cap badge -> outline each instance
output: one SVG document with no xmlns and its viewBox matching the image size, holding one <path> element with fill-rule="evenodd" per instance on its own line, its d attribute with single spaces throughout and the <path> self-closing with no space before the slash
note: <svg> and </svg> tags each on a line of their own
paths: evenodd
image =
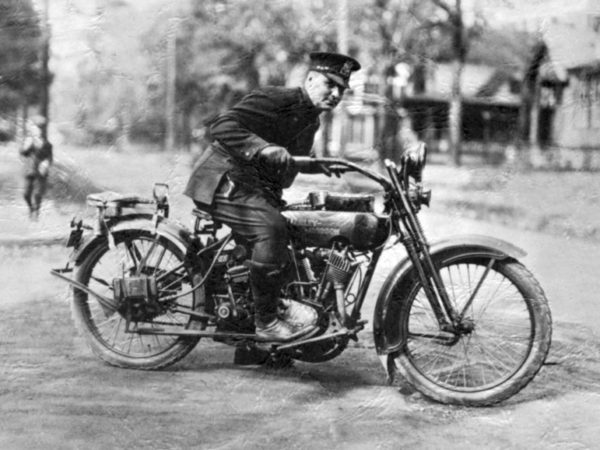
<svg viewBox="0 0 600 450">
<path fill-rule="evenodd" d="M 349 77 L 351 73 L 352 67 L 353 65 L 351 61 L 346 61 L 343 65 L 340 70 L 340 74 L 345 77 Z"/>
</svg>

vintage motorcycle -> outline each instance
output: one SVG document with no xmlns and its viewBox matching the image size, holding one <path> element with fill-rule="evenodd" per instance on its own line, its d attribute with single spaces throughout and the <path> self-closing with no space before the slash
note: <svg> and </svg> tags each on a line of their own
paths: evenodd
<svg viewBox="0 0 600 450">
<path fill-rule="evenodd" d="M 301 172 L 326 174 L 356 172 L 380 184 L 383 189 L 383 211 L 375 212 L 374 195 L 311 192 L 305 201 L 289 205 L 283 212 L 290 226 L 289 250 L 293 268 L 281 293 L 283 298 L 313 306 L 318 312 L 318 333 L 291 342 L 277 343 L 259 342 L 254 333 L 253 306 L 248 280 L 247 247 L 205 212 L 194 210 L 195 224 L 192 230 L 169 218 L 168 187 L 156 184 L 153 199 L 103 193 L 88 196 L 88 203 L 98 209 L 93 227 L 75 219 L 67 245 L 74 248 L 70 263 L 51 272 L 73 286 L 72 312 L 74 320 L 96 355 L 111 365 L 137 369 L 161 369 L 183 358 L 205 337 L 228 345 L 267 349 L 273 358 L 290 358 L 308 362 L 328 361 L 340 354 L 366 325 L 360 313 L 378 261 L 386 248 L 402 243 L 407 255 L 392 268 L 377 297 L 372 326 L 375 346 L 390 382 L 398 371 L 414 388 L 433 400 L 445 403 L 477 406 L 492 405 L 513 396 L 529 383 L 543 365 L 551 343 L 551 314 L 544 292 L 532 274 L 519 261 L 526 253 L 505 241 L 478 235 L 464 235 L 429 244 L 417 215 L 423 205 L 429 205 L 430 193 L 421 186 L 427 151 L 422 145 L 416 158 L 403 159 L 399 165 L 385 160 L 387 176 L 342 159 L 296 157 L 295 164 Z"/>
</svg>

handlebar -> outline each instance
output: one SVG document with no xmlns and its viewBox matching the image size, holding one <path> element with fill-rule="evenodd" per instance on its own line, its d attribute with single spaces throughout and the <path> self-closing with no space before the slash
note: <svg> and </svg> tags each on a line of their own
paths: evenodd
<svg viewBox="0 0 600 450">
<path fill-rule="evenodd" d="M 372 170 L 364 168 L 358 165 L 342 159 L 332 158 L 293 157 L 295 168 L 300 172 L 310 174 L 324 174 L 353 172 L 357 172 L 375 181 L 381 185 L 387 190 L 392 187 L 391 183 L 384 177 Z"/>
</svg>

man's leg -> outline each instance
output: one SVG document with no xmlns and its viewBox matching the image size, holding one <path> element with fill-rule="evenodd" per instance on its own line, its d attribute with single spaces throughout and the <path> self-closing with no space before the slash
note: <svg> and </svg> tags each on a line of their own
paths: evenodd
<svg viewBox="0 0 600 450">
<path fill-rule="evenodd" d="M 39 211 L 41 207 L 42 200 L 46 189 L 47 181 L 46 177 L 42 176 L 38 176 L 34 181 L 33 196 L 33 211 L 36 216 L 39 216 Z"/>
<path fill-rule="evenodd" d="M 276 318 L 278 295 L 283 283 L 281 275 L 283 269 L 289 261 L 287 250 L 287 232 L 285 220 L 278 210 L 270 204 L 257 192 L 246 192 L 239 190 L 228 198 L 217 194 L 214 203 L 214 208 L 211 212 L 214 219 L 227 225 L 238 235 L 248 242 L 252 248 L 250 274 L 257 319 L 263 322 L 270 322 Z"/>
<path fill-rule="evenodd" d="M 294 328 L 277 319 L 279 294 L 285 280 L 284 273 L 289 260 L 287 245 L 287 227 L 285 219 L 277 208 L 269 203 L 259 191 L 247 191 L 240 189 L 228 196 L 217 193 L 210 211 L 214 219 L 227 225 L 237 234 L 246 240 L 252 247 L 252 254 L 250 264 L 250 280 L 255 306 L 255 320 L 259 337 L 264 330 L 265 339 L 269 338 L 286 340 L 295 338 L 312 331 L 313 325 Z"/>
<path fill-rule="evenodd" d="M 26 176 L 25 179 L 24 195 L 23 195 L 29 209 L 30 215 L 33 213 L 34 208 L 32 202 L 32 196 L 34 188 L 34 182 L 35 178 L 32 176 Z"/>
</svg>

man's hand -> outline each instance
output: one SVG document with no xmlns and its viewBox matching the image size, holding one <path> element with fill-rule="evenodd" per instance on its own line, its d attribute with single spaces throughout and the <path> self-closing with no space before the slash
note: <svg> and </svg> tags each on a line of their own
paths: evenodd
<svg viewBox="0 0 600 450">
<path fill-rule="evenodd" d="M 320 164 L 321 170 L 327 177 L 332 177 L 330 176 L 334 175 L 338 178 L 341 178 L 341 174 L 345 172 L 344 167 L 334 166 L 336 165 L 328 166 L 324 164 Z"/>
<path fill-rule="evenodd" d="M 408 174 L 414 178 L 416 182 L 421 182 L 423 168 L 426 160 L 427 152 L 426 146 L 424 142 L 419 141 L 405 150 L 402 155 L 402 164 Z"/>
<path fill-rule="evenodd" d="M 291 164 L 293 160 L 291 156 L 287 150 L 283 147 L 277 146 L 268 146 L 260 151 L 258 155 L 259 161 L 263 161 L 265 163 L 269 166 L 280 171 L 286 170 Z"/>
<path fill-rule="evenodd" d="M 418 166 L 422 166 L 425 160 L 426 156 L 426 147 L 424 142 L 420 141 L 408 147 L 403 153 L 402 158 L 403 162 L 413 165 Z"/>
</svg>

